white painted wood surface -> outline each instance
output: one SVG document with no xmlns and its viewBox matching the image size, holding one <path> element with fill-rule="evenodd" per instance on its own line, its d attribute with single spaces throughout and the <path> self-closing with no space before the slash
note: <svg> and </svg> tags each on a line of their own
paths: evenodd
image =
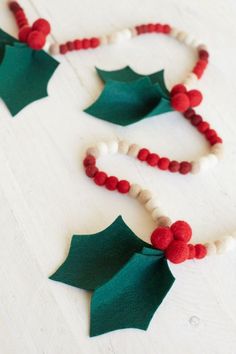
<svg viewBox="0 0 236 354">
<path fill-rule="evenodd" d="M 0 102 L 0 292 L 0 354 L 7 354 L 155 354 L 236 354 L 236 253 L 171 267 L 176 278 L 175 284 L 162 305 L 156 313 L 147 332 L 132 329 L 113 332 L 93 339 L 88 338 L 89 316 L 89 295 L 84 291 L 46 279 L 66 257 L 72 233 L 94 233 L 107 226 L 121 213 L 129 226 L 141 237 L 147 240 L 154 226 L 143 208 L 129 198 L 97 188 L 83 173 L 81 161 L 85 148 L 95 141 L 105 138 L 122 137 L 178 159 L 192 159 L 207 151 L 207 145 L 191 126 L 176 113 L 167 114 L 140 122 L 127 128 L 118 127 L 88 116 L 81 111 L 96 98 L 102 87 L 95 74 L 94 65 L 106 69 L 116 69 L 129 64 L 139 72 L 148 73 L 165 67 L 168 85 L 179 81 L 192 66 L 194 57 L 191 51 L 170 39 L 149 35 L 124 44 L 99 49 L 95 51 L 75 52 L 60 58 L 61 64 L 49 85 L 50 97 L 28 106 L 15 118 L 11 117 L 4 104 Z M 201 176 L 176 176 L 146 167 L 130 159 L 121 156 L 101 162 L 108 171 L 150 188 L 160 199 L 163 207 L 173 220 L 184 219 L 190 222 L 194 230 L 194 241 L 213 240 L 236 229 L 236 144 L 236 99 L 235 49 L 236 33 L 235 21 L 236 5 L 234 0 L 202 0 L 196 1 L 178 0 L 99 0 L 22 0 L 21 3 L 32 21 L 40 16 L 51 20 L 54 40 L 60 42 L 73 38 L 102 34 L 136 24 L 155 21 L 166 22 L 189 31 L 208 44 L 212 61 L 198 86 L 205 94 L 204 102 L 199 110 L 225 138 L 226 158 L 213 170 Z M 0 4 L 0 26 L 11 34 L 16 35 L 16 25 L 3 0 Z"/>
</svg>

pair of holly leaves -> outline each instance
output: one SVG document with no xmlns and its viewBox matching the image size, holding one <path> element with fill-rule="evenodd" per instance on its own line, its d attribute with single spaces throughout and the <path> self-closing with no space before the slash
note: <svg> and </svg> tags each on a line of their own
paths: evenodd
<svg viewBox="0 0 236 354">
<path fill-rule="evenodd" d="M 15 38 L 0 29 L 0 96 L 3 100 L 13 116 L 15 115 L 27 105 L 34 101 L 42 98 L 48 96 L 47 89 L 48 82 L 59 64 L 58 62 L 42 50 L 38 51 L 33 50 L 25 44 L 20 42 Z"/>
<path fill-rule="evenodd" d="M 124 222 L 122 217 L 118 217 L 109 227 L 102 231 L 93 235 L 73 236 L 68 256 L 65 261 L 50 278 L 53 280 L 61 282 L 93 292 L 91 300 L 90 329 L 90 336 L 96 336 L 107 332 L 125 328 L 135 328 L 146 330 L 155 312 L 171 287 L 175 279 L 171 273 L 166 260 L 162 251 L 155 249 L 149 244 L 143 241 L 134 234 Z"/>
</svg>

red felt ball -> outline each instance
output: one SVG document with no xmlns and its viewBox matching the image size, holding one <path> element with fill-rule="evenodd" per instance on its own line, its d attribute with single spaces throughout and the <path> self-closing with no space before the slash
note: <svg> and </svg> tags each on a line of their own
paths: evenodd
<svg viewBox="0 0 236 354">
<path fill-rule="evenodd" d="M 199 58 L 202 60 L 208 60 L 209 56 L 209 54 L 206 50 L 202 49 L 201 49 L 198 54 L 199 54 Z"/>
<path fill-rule="evenodd" d="M 168 158 L 164 157 L 162 158 L 160 158 L 158 162 L 158 165 L 159 169 L 163 170 L 167 170 L 169 168 L 170 160 Z"/>
<path fill-rule="evenodd" d="M 216 136 L 217 137 L 211 137 L 209 140 L 210 144 L 213 145 L 217 144 L 218 143 L 222 143 L 223 141 L 220 137 Z"/>
<path fill-rule="evenodd" d="M 59 48 L 60 52 L 60 54 L 66 54 L 68 50 L 67 45 L 63 44 L 61 44 Z"/>
<path fill-rule="evenodd" d="M 142 148 L 141 150 L 140 148 L 137 158 L 141 161 L 146 161 L 147 158 L 150 153 L 148 149 L 144 148 Z"/>
<path fill-rule="evenodd" d="M 94 177 L 94 181 L 97 185 L 102 186 L 104 185 L 107 179 L 107 174 L 104 172 L 100 171 L 96 173 Z"/>
<path fill-rule="evenodd" d="M 28 35 L 27 42 L 29 46 L 29 47 L 35 50 L 41 50 L 44 46 L 46 41 L 46 37 L 45 36 L 42 32 L 37 31 L 33 31 Z"/>
<path fill-rule="evenodd" d="M 22 10 L 21 6 L 19 5 L 17 1 L 10 1 L 8 4 L 9 8 L 13 13 L 19 10 Z"/>
<path fill-rule="evenodd" d="M 90 155 L 86 156 L 83 162 L 83 165 L 86 167 L 90 165 L 95 165 L 96 161 L 96 159 L 93 155 Z"/>
<path fill-rule="evenodd" d="M 189 254 L 188 259 L 192 259 L 195 258 L 195 246 L 191 244 L 188 244 L 189 252 Z"/>
<path fill-rule="evenodd" d="M 168 34 L 171 32 L 171 28 L 170 25 L 166 24 L 164 24 L 163 27 L 163 33 Z"/>
<path fill-rule="evenodd" d="M 165 250 L 173 239 L 173 235 L 169 227 L 159 227 L 155 229 L 151 235 L 151 242 L 154 247 L 161 250 Z"/>
<path fill-rule="evenodd" d="M 214 136 L 214 139 L 217 135 L 217 132 L 213 129 L 208 129 L 205 133 L 206 138 L 209 139 L 213 138 Z"/>
<path fill-rule="evenodd" d="M 130 188 L 130 183 L 128 181 L 124 180 L 120 180 L 117 185 L 117 189 L 120 193 L 124 194 L 129 192 Z"/>
<path fill-rule="evenodd" d="M 32 29 L 43 33 L 43 34 L 47 36 L 51 31 L 51 27 L 48 21 L 42 18 L 40 18 L 34 22 L 32 26 Z"/>
<path fill-rule="evenodd" d="M 201 244 L 196 244 L 195 247 L 195 258 L 200 259 L 204 258 L 207 254 L 207 250 L 205 246 Z"/>
<path fill-rule="evenodd" d="M 176 240 L 179 240 L 187 242 L 191 239 L 192 234 L 192 230 L 190 226 L 187 222 L 183 221 L 179 220 L 181 221 L 176 221 L 175 223 L 171 225 L 171 230 L 174 236 L 175 241 Z"/>
<path fill-rule="evenodd" d="M 172 97 L 173 96 L 176 94 L 181 93 L 186 93 L 187 91 L 186 87 L 182 84 L 178 84 L 176 85 L 172 88 L 170 93 Z"/>
<path fill-rule="evenodd" d="M 202 93 L 198 90 L 191 90 L 187 92 L 187 95 L 189 99 L 190 103 L 190 107 L 195 107 L 199 105 L 200 105 L 200 102 L 201 104 L 203 98 Z"/>
<path fill-rule="evenodd" d="M 180 164 L 179 172 L 184 175 L 190 172 L 191 172 L 192 168 L 192 164 L 191 163 L 186 161 L 182 161 Z"/>
<path fill-rule="evenodd" d="M 99 38 L 93 37 L 95 38 L 91 38 L 90 40 L 90 44 L 91 48 L 95 48 L 99 46 L 100 45 L 100 41 Z"/>
<path fill-rule="evenodd" d="M 86 38 L 85 37 L 82 41 L 82 48 L 84 49 L 88 49 L 90 46 L 90 40 Z"/>
<path fill-rule="evenodd" d="M 82 41 L 78 39 L 74 41 L 74 46 L 76 50 L 80 50 L 82 47 Z"/>
<path fill-rule="evenodd" d="M 188 119 L 191 119 L 195 114 L 195 110 L 192 108 L 187 109 L 184 113 L 184 117 Z"/>
<path fill-rule="evenodd" d="M 75 46 L 74 42 L 70 41 L 69 40 L 66 44 L 68 50 L 71 51 L 75 50 Z"/>
<path fill-rule="evenodd" d="M 31 27 L 26 25 L 26 26 L 21 27 L 18 34 L 18 37 L 21 42 L 27 42 L 27 39 L 31 31 Z"/>
<path fill-rule="evenodd" d="M 155 31 L 158 33 L 163 33 L 163 25 L 159 23 L 158 22 L 155 26 Z"/>
<path fill-rule="evenodd" d="M 188 97 L 187 94 L 183 93 L 179 93 L 175 95 L 171 98 L 171 106 L 177 111 L 181 112 L 185 112 L 190 106 L 190 102 Z"/>
<path fill-rule="evenodd" d="M 155 32 L 155 24 L 148 24 L 147 27 L 148 34 L 149 33 Z"/>
<path fill-rule="evenodd" d="M 105 187 L 109 190 L 112 191 L 116 189 L 117 187 L 118 182 L 118 178 L 114 176 L 109 176 L 111 177 L 108 177 L 105 183 Z"/>
<path fill-rule="evenodd" d="M 168 260 L 176 264 L 181 263 L 188 259 L 189 253 L 189 249 L 187 243 L 183 241 L 177 240 L 173 240 L 175 241 L 172 241 L 165 251 L 165 255 Z"/>
<path fill-rule="evenodd" d="M 204 133 L 208 130 L 210 126 L 209 123 L 208 123 L 204 121 L 203 121 L 199 123 L 197 127 L 198 131 L 202 133 Z"/>
<path fill-rule="evenodd" d="M 156 166 L 159 160 L 159 156 L 158 155 L 154 153 L 150 153 L 147 157 L 146 162 L 147 160 L 147 163 L 151 166 Z"/>
<path fill-rule="evenodd" d="M 98 172 L 98 168 L 94 165 L 90 165 L 86 167 L 85 172 L 88 177 L 93 178 L 96 174 Z"/>
<path fill-rule="evenodd" d="M 181 164 L 177 161 L 171 161 L 169 165 L 169 171 L 174 173 L 179 171 L 180 165 Z"/>
<path fill-rule="evenodd" d="M 199 123 L 203 121 L 202 116 L 198 114 L 194 114 L 191 119 L 191 124 L 195 126 L 198 126 Z"/>
</svg>

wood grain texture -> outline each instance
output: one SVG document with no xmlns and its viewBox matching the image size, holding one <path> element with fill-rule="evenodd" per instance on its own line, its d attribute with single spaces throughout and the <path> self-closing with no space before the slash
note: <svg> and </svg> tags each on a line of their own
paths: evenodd
<svg viewBox="0 0 236 354">
<path fill-rule="evenodd" d="M 92 339 L 88 337 L 90 295 L 81 290 L 47 280 L 66 255 L 72 233 L 94 233 L 106 227 L 121 213 L 131 229 L 147 241 L 154 226 L 143 209 L 129 198 L 97 188 L 83 173 L 81 159 L 87 146 L 103 138 L 122 137 L 178 159 L 193 159 L 208 150 L 205 141 L 175 112 L 140 122 L 125 128 L 112 125 L 86 115 L 82 110 L 96 98 L 102 88 L 95 74 L 94 65 L 104 69 L 116 69 L 128 64 L 141 73 L 149 73 L 165 67 L 168 86 L 178 82 L 192 66 L 194 58 L 192 52 L 170 39 L 150 35 L 124 44 L 86 52 L 72 53 L 60 58 L 61 64 L 49 85 L 50 97 L 29 106 L 13 119 L 0 101 L 0 227 L 1 233 L 0 262 L 0 354 L 7 354 L 160 354 L 236 354 L 236 282 L 235 278 L 236 260 L 235 253 L 172 267 L 176 280 L 175 285 L 154 317 L 147 332 L 132 329 L 111 333 Z M 194 241 L 213 240 L 236 229 L 236 147 L 235 143 L 236 129 L 235 117 L 236 107 L 235 41 L 236 37 L 235 19 L 236 5 L 234 0 L 200 0 L 196 2 L 185 0 L 118 0 L 79 0 L 20 0 L 32 22 L 39 16 L 50 20 L 53 28 L 53 40 L 62 42 L 72 38 L 104 34 L 111 31 L 144 22 L 162 21 L 187 30 L 208 44 L 211 54 L 211 62 L 204 77 L 198 85 L 205 95 L 204 102 L 199 110 L 224 138 L 226 150 L 225 159 L 206 175 L 182 177 L 151 169 L 122 156 L 101 161 L 101 165 L 110 172 L 144 185 L 155 192 L 170 218 L 188 220 L 194 228 Z M 4 0 L 0 4 L 0 23 L 2 28 L 16 36 L 16 26 Z"/>
</svg>

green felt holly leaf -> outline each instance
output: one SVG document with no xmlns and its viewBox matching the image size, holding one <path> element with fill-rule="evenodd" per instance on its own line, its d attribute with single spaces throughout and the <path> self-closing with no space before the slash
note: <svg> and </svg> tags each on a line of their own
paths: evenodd
<svg viewBox="0 0 236 354">
<path fill-rule="evenodd" d="M 149 250 L 146 254 L 145 247 L 141 253 L 135 253 L 131 259 L 123 266 L 119 272 L 106 283 L 100 287 L 96 289 L 92 297 L 91 306 L 91 315 L 90 336 L 96 336 L 114 330 L 126 328 L 136 328 L 146 330 L 156 310 L 159 306 L 168 292 L 174 282 L 174 278 L 171 273 L 162 252 L 155 250 L 151 255 Z"/>
<path fill-rule="evenodd" d="M 124 126 L 134 123 L 144 118 L 147 118 L 173 110 L 170 104 L 170 99 L 166 97 L 159 83 L 153 84 L 149 76 L 145 76 L 134 80 L 130 80 L 126 82 L 120 81 L 108 80 L 106 83 L 103 91 L 95 103 L 94 103 L 84 111 L 103 120 Z"/>
<path fill-rule="evenodd" d="M 95 336 L 107 332 L 123 328 L 134 328 L 147 329 L 149 323 L 155 311 L 161 303 L 163 299 L 173 283 L 174 279 L 168 267 L 167 262 L 162 251 L 154 249 L 151 245 L 138 238 L 129 228 L 124 222 L 122 218 L 118 217 L 109 227 L 102 231 L 93 235 L 73 236 L 68 256 L 65 261 L 50 278 L 50 279 L 88 290 L 94 290 L 91 302 L 91 322 L 90 335 Z"/>
<path fill-rule="evenodd" d="M 47 96 L 47 85 L 52 75 L 59 64 L 59 63 L 50 56 L 45 51 L 34 51 L 25 44 L 21 43 L 1 30 L 0 32 L 0 96 L 4 101 L 13 116 L 30 103 Z"/>
</svg>

